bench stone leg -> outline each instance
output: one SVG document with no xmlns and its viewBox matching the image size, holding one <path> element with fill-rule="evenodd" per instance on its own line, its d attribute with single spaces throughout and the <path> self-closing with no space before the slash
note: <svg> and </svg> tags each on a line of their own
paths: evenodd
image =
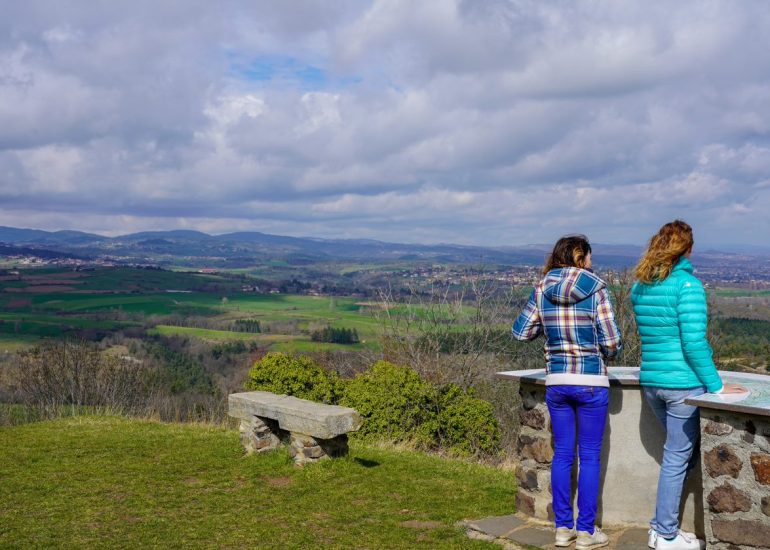
<svg viewBox="0 0 770 550">
<path fill-rule="evenodd" d="M 255 416 L 250 419 L 242 419 L 240 425 L 240 439 L 243 446 L 248 453 L 269 451 L 280 447 L 281 441 L 276 433 L 278 425 L 271 427 L 267 421 Z"/>
<path fill-rule="evenodd" d="M 346 433 L 331 439 L 326 439 L 314 438 L 305 434 L 291 433 L 289 451 L 296 464 L 301 465 L 333 457 L 347 456 L 348 452 L 348 438 Z"/>
</svg>

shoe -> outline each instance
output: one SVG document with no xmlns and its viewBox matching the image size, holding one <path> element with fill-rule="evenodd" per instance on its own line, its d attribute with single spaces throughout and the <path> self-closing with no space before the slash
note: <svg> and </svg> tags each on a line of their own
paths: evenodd
<svg viewBox="0 0 770 550">
<path fill-rule="evenodd" d="M 558 547 L 567 547 L 571 545 L 576 539 L 577 535 L 575 529 L 572 529 L 564 527 L 560 527 L 556 529 L 555 546 Z"/>
<path fill-rule="evenodd" d="M 658 535 L 656 539 L 655 546 L 655 550 L 705 550 L 706 546 L 705 541 L 699 540 L 694 534 L 679 530 L 675 538 L 670 540 Z"/>
<path fill-rule="evenodd" d="M 655 549 L 656 545 L 656 541 L 658 537 L 658 533 L 652 528 L 650 528 L 648 532 L 648 547 L 652 549 Z"/>
<path fill-rule="evenodd" d="M 595 527 L 593 535 L 585 531 L 578 531 L 576 546 L 576 550 L 590 550 L 609 545 L 609 538 L 599 527 Z"/>
</svg>

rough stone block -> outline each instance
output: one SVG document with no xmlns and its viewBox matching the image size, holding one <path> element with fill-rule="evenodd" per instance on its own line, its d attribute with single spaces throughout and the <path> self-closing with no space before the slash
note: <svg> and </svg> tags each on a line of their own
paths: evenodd
<svg viewBox="0 0 770 550">
<path fill-rule="evenodd" d="M 247 420 L 242 420 L 239 427 L 240 437 L 241 444 L 248 453 L 257 452 L 263 452 L 278 448 L 281 444 L 280 438 L 270 429 L 269 425 L 257 417 Z"/>
<path fill-rule="evenodd" d="M 518 443 L 518 452 L 520 457 L 524 459 L 529 458 L 541 463 L 551 463 L 554 453 L 549 440 L 542 438 L 524 435 L 520 435 Z"/>
<path fill-rule="evenodd" d="M 520 417 L 521 424 L 537 430 L 543 430 L 546 426 L 546 421 L 544 413 L 536 407 L 528 411 L 524 410 L 520 412 Z"/>
<path fill-rule="evenodd" d="M 526 515 L 534 516 L 535 512 L 535 501 L 534 497 L 526 494 L 522 491 L 520 489 L 517 493 L 515 501 L 517 511 Z"/>
<path fill-rule="evenodd" d="M 345 434 L 329 439 L 313 438 L 305 434 L 300 434 L 292 433 L 290 438 L 289 451 L 296 464 L 301 465 L 329 458 L 344 456 L 348 454 L 348 436 Z"/>
<path fill-rule="evenodd" d="M 737 478 L 741 470 L 743 463 L 731 447 L 725 444 L 720 444 L 704 454 L 704 464 L 709 475 L 713 478 L 726 475 Z"/>
<path fill-rule="evenodd" d="M 728 424 L 724 423 L 720 421 L 719 417 L 715 417 L 714 420 L 710 420 L 706 422 L 704 430 L 706 434 L 717 436 L 723 436 L 728 435 L 734 431 L 733 427 Z"/>
<path fill-rule="evenodd" d="M 746 512 L 750 510 L 752 502 L 750 497 L 747 494 L 728 483 L 724 483 L 715 489 L 707 496 L 707 501 L 711 510 L 716 513 L 721 513 L 725 512 L 730 513 L 741 511 Z"/>
<path fill-rule="evenodd" d="M 552 495 L 551 478 L 551 469 L 542 469 L 538 471 L 538 484 L 540 491 L 548 495 Z"/>
<path fill-rule="evenodd" d="M 317 444 L 316 440 L 312 437 L 302 434 L 292 433 L 291 444 L 299 448 L 316 446 Z"/>
<path fill-rule="evenodd" d="M 538 486 L 537 471 L 532 469 L 526 468 L 520 466 L 516 472 L 516 476 L 519 486 L 520 487 L 529 490 L 534 491 L 538 490 Z"/>
<path fill-rule="evenodd" d="M 306 458 L 319 459 L 327 455 L 326 454 L 321 447 L 316 445 L 312 447 L 304 447 L 302 453 Z"/>
<path fill-rule="evenodd" d="M 524 410 L 530 410 L 535 408 L 536 406 L 545 402 L 545 395 L 544 390 L 531 386 L 522 385 L 520 388 L 520 394 Z"/>
<path fill-rule="evenodd" d="M 752 453 L 750 457 L 750 461 L 753 469 L 755 478 L 757 482 L 763 485 L 770 485 L 770 454 L 764 453 Z"/>
<path fill-rule="evenodd" d="M 742 545 L 751 546 L 759 548 L 768 548 L 768 544 L 770 540 L 770 525 L 765 522 L 741 519 L 729 520 L 716 519 L 712 521 L 712 530 L 715 537 L 721 541 L 738 545 Z"/>
<path fill-rule="evenodd" d="M 289 396 L 273 394 L 269 392 L 256 391 L 231 394 L 229 398 L 229 415 L 237 418 L 246 419 L 256 417 L 273 419 L 277 421 L 281 429 L 294 433 L 308 434 L 316 438 L 330 439 L 342 434 L 357 430 L 361 427 L 362 420 L 358 412 L 350 408 L 322 404 Z"/>
</svg>

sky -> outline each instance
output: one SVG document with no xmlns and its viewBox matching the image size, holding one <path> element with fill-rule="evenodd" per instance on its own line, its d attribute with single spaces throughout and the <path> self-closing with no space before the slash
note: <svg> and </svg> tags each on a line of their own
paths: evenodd
<svg viewBox="0 0 770 550">
<path fill-rule="evenodd" d="M 565 233 L 583 232 L 594 242 L 643 244 L 662 223 L 681 217 L 694 226 L 696 244 L 770 246 L 770 7 L 764 0 L 727 1 L 519 0 L 243 0 L 56 0 L 0 1 L 0 225 L 51 230 L 72 229 L 114 235 L 146 230 L 194 229 L 213 234 L 242 231 L 331 238 L 370 238 L 394 242 L 451 243 L 495 246 L 550 242 Z"/>
</svg>

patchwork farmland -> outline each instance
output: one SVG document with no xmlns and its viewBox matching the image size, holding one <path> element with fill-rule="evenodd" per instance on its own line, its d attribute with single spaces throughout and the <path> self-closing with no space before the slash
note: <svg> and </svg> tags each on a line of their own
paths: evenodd
<svg viewBox="0 0 770 550">
<path fill-rule="evenodd" d="M 0 277 L 0 350 L 15 350 L 31 345 L 45 338 L 96 336 L 127 329 L 144 330 L 150 335 L 182 335 L 210 341 L 242 340 L 270 350 L 293 351 L 345 349 L 360 349 L 376 346 L 381 329 L 379 321 L 369 314 L 370 307 L 354 298 L 254 292 L 243 276 L 169 271 L 155 269 L 103 267 L 85 271 L 54 269 L 35 269 L 7 272 Z M 347 345 L 311 341 L 312 332 L 326 326 L 356 330 L 361 342 Z M 251 331 L 242 330 L 243 325 L 252 327 Z"/>
</svg>

